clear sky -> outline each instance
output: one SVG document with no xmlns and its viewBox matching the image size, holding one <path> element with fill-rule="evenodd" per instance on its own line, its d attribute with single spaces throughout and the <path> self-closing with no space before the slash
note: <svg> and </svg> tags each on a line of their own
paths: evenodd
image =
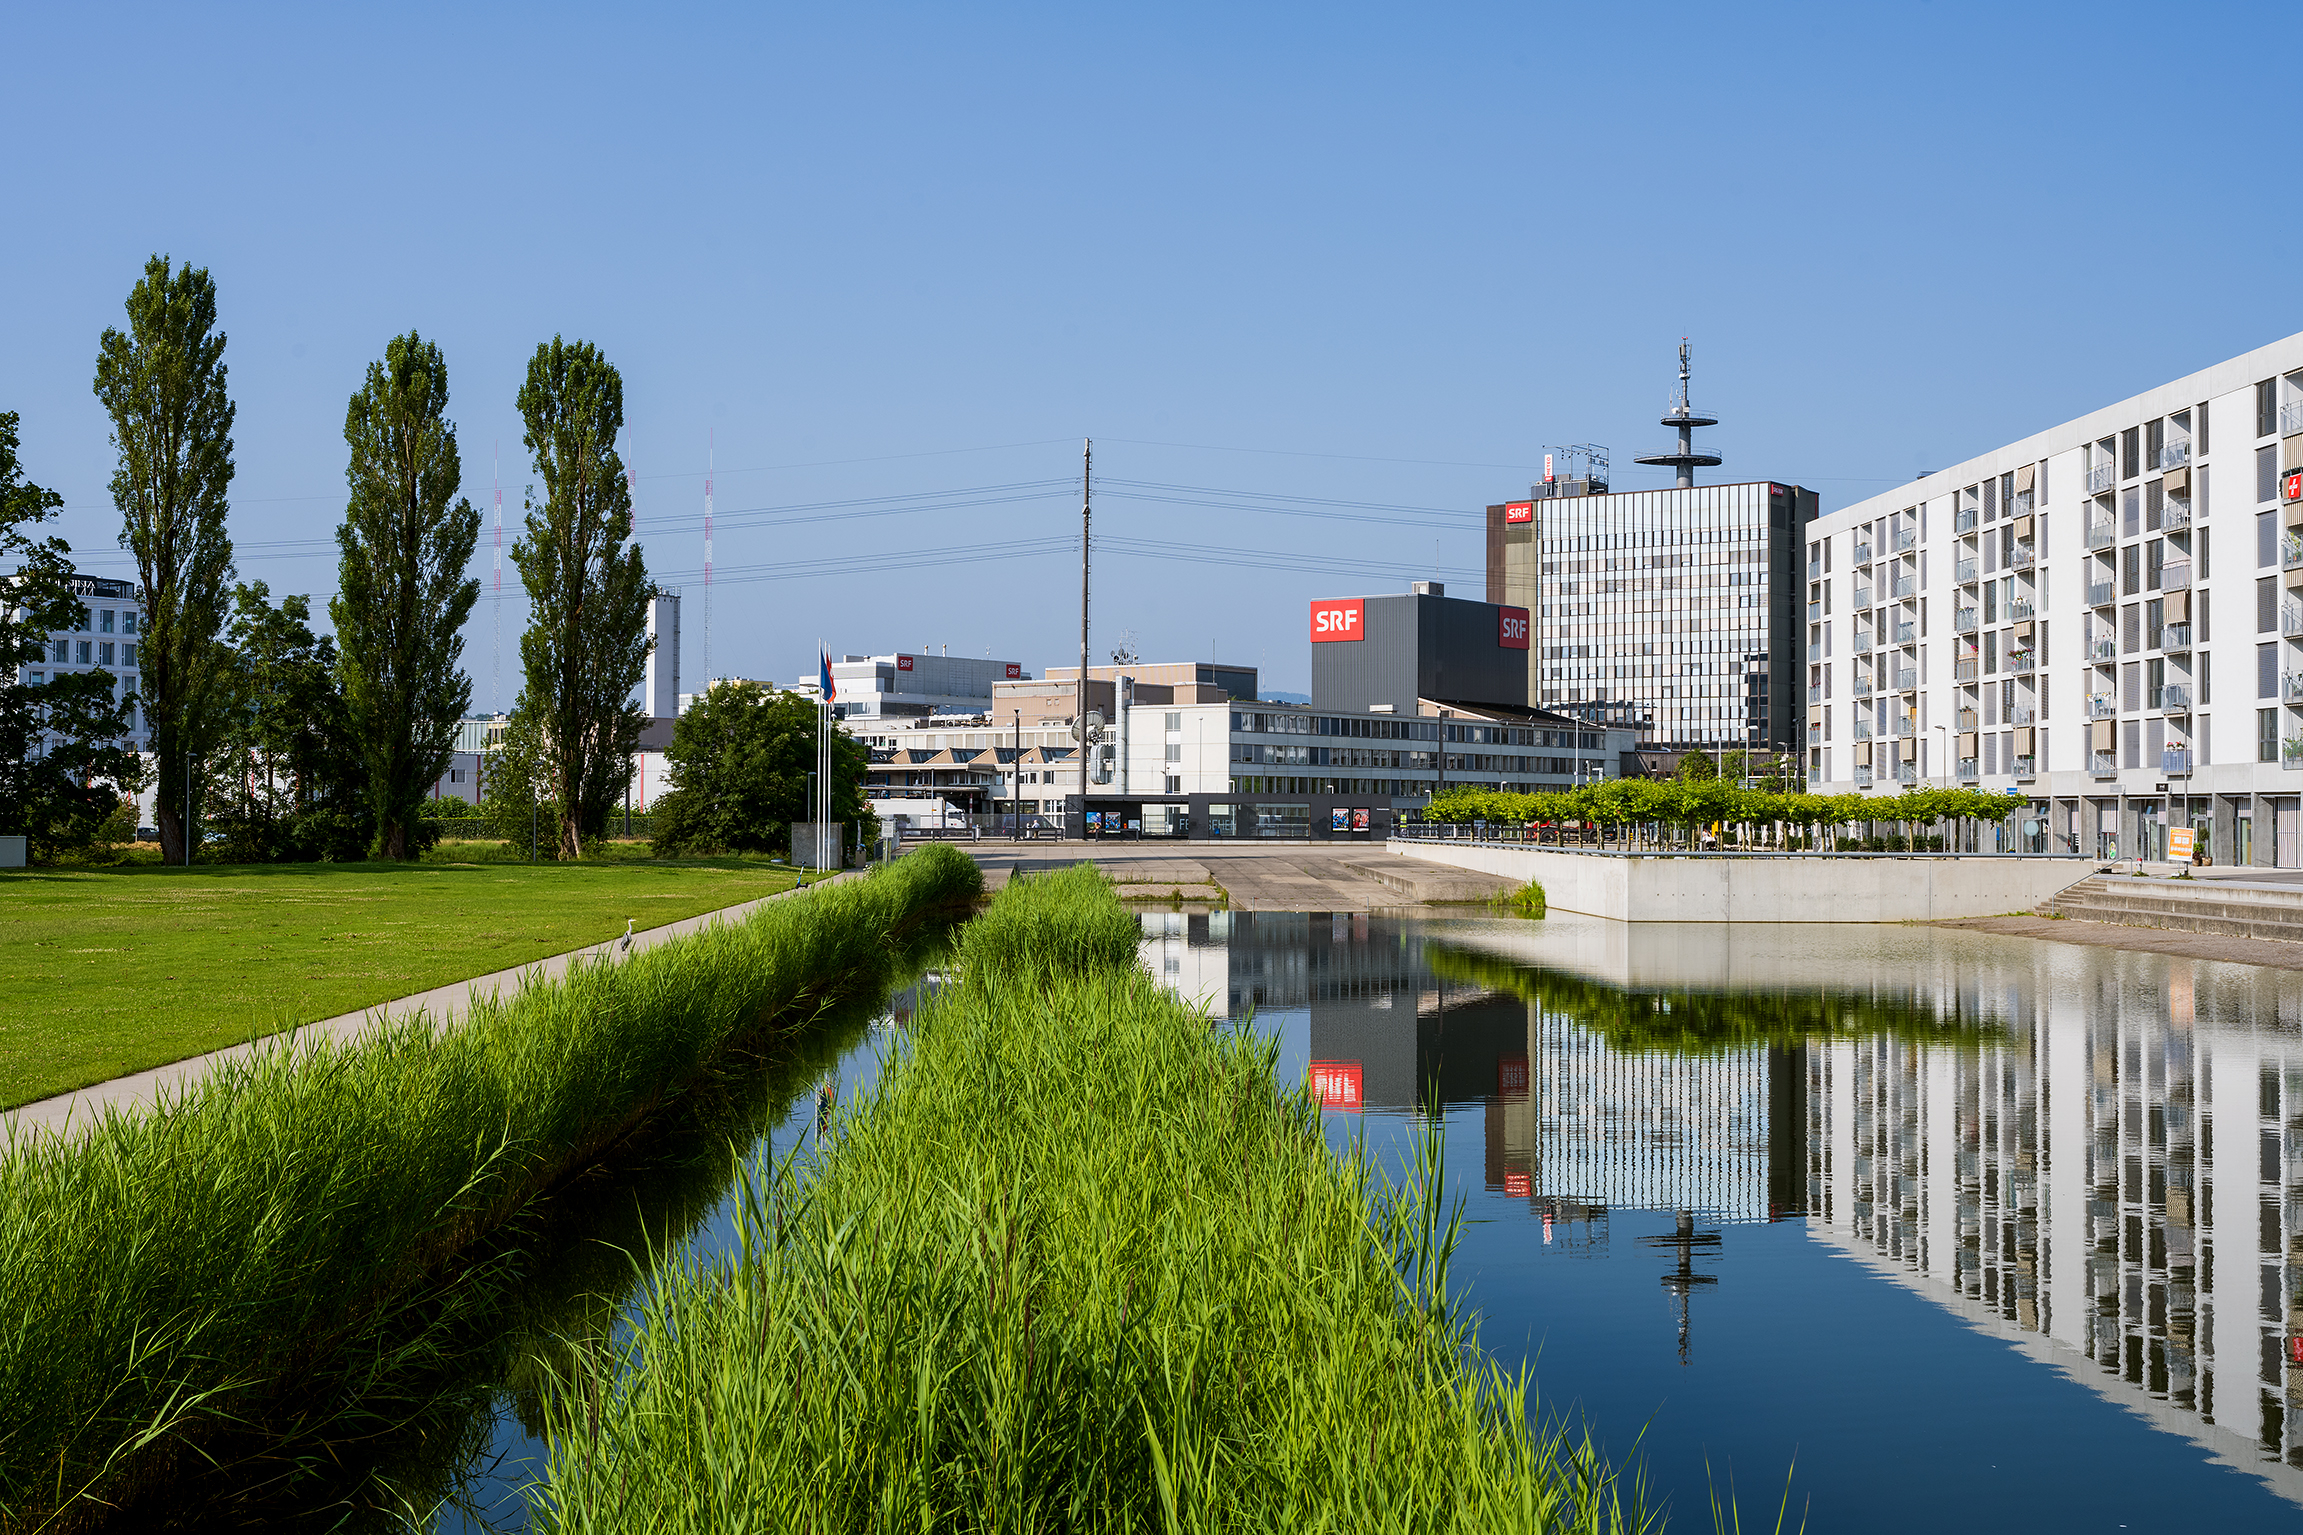
<svg viewBox="0 0 2303 1535">
<path fill-rule="evenodd" d="M 218 282 L 239 426 L 232 524 L 242 578 L 324 597 L 333 590 L 346 398 L 390 336 L 414 327 L 446 348 L 469 493 L 485 512 L 499 448 L 509 544 L 530 475 L 513 400 L 529 354 L 554 332 L 596 341 L 623 371 L 648 568 L 686 593 L 686 683 L 701 674 L 703 478 L 717 451 L 713 672 L 791 680 L 832 652 L 941 647 L 1043 667 L 1076 657 L 1079 438 L 1097 439 L 1096 659 L 1130 632 L 1146 660 L 1211 656 L 1263 666 L 1267 690 L 1307 687 L 1306 601 L 1438 577 L 1480 595 L 1480 506 L 1523 491 L 1547 443 L 1607 444 L 1619 490 L 1668 480 L 1628 461 L 1658 439 L 1679 337 L 1693 337 L 1697 404 L 1721 414 L 1722 478 L 1800 481 L 1832 507 L 2303 327 L 2282 73 L 2303 42 L 2303 8 L 2284 6 L 829 5 L 804 7 L 74 7 L 13 4 L 5 15 L 11 63 L 0 109 L 0 408 L 21 411 L 27 472 L 67 496 L 66 532 L 90 572 L 123 574 L 106 426 L 90 388 L 98 339 L 152 251 L 208 266 Z M 507 557 L 500 685 L 487 595 L 468 634 L 476 706 L 514 697 L 524 604 Z"/>
</svg>

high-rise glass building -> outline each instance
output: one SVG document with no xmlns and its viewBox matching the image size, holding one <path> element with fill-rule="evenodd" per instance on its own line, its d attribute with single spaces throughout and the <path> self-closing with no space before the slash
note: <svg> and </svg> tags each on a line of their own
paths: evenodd
<svg viewBox="0 0 2303 1535">
<path fill-rule="evenodd" d="M 1488 507 L 1488 600 L 1529 608 L 1533 621 L 1528 701 L 1533 706 L 1583 719 L 1632 726 L 1660 746 L 1797 750 L 1805 737 L 1800 566 L 1807 526 L 1820 511 L 1815 492 L 1777 482 L 1694 486 L 1692 469 L 1720 464 L 1720 456 L 1692 443 L 1692 429 L 1716 421 L 1686 404 L 1686 354 L 1682 350 L 1680 391 L 1662 424 L 1678 428 L 1678 446 L 1640 455 L 1638 462 L 1676 468 L 1676 488 L 1609 493 L 1603 460 L 1578 449 L 1568 473 L 1532 487 L 1529 499 Z"/>
</svg>

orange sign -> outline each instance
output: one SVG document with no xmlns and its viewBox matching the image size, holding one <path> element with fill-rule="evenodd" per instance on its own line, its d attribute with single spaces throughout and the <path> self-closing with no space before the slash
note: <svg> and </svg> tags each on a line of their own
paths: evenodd
<svg viewBox="0 0 2303 1535">
<path fill-rule="evenodd" d="M 1310 1067 L 1310 1085 L 1322 1108 L 1359 1112 L 1363 1106 L 1361 1062 L 1356 1061 L 1313 1061 Z"/>
</svg>

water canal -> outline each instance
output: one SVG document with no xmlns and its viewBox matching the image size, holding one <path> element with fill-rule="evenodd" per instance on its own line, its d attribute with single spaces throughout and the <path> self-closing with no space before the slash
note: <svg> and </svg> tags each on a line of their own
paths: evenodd
<svg viewBox="0 0 2303 1535">
<path fill-rule="evenodd" d="M 2290 1529 L 2303 1517 L 2303 1375 L 2287 1340 L 2303 1331 L 2303 975 L 1922 927 L 1631 928 L 1563 914 L 1545 921 L 1250 913 L 1146 914 L 1145 963 L 1219 1016 L 1277 1034 L 1284 1070 L 1313 1080 L 1338 1143 L 1360 1135 L 1395 1160 L 1436 1125 L 1467 1222 L 1454 1276 L 1478 1304 L 1490 1352 L 1533 1367 L 1547 1410 L 1584 1420 L 1619 1465 L 1637 1462 L 1680 1528 L 1709 1528 L 1708 1489 L 1733 1487 L 1746 1518 L 1774 1511 L 1788 1472 L 1794 1509 L 1816 1530 Z M 905 1000 L 839 1038 L 837 1061 L 784 1091 L 760 1150 L 784 1154 L 869 1081 L 902 1029 Z M 514 1528 L 539 1454 L 516 1393 L 503 1395 L 455 1529 Z M 708 1247 L 727 1242 L 726 1212 L 701 1202 L 683 1226 Z"/>
</svg>

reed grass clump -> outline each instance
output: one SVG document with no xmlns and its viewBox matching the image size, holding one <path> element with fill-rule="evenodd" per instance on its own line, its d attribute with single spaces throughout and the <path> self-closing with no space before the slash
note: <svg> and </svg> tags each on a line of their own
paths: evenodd
<svg viewBox="0 0 2303 1535">
<path fill-rule="evenodd" d="M 1118 903 L 1112 882 L 1092 864 L 1079 863 L 1049 874 L 1015 878 L 982 915 L 963 929 L 960 938 L 961 964 L 970 975 L 1000 975 L 1026 979 L 1044 974 L 1078 974 L 1097 969 L 1132 966 L 1142 938 L 1140 921 Z"/>
<path fill-rule="evenodd" d="M 752 1170 L 734 1257 L 670 1262 L 653 1277 L 623 1345 L 571 1370 L 548 1400 L 548 1473 L 532 1492 L 531 1523 L 548 1532 L 1231 1530 L 1617 1531 L 1647 1523 L 1586 1442 L 1530 1427 L 1527 1382 L 1481 1361 L 1471 1323 L 1446 1292 L 1456 1225 L 1442 1208 L 1435 1138 L 1418 1177 L 1399 1187 L 1327 1147 L 1313 1103 L 1277 1082 L 1275 1044 L 1211 1024 L 1118 954 L 1109 888 L 1069 875 L 1011 887 L 960 940 L 961 983 L 916 1014 L 914 1044 L 806 1162 Z M 1084 970 L 1043 963 L 1034 942 L 1104 957 Z"/>
<path fill-rule="evenodd" d="M 242 1487 L 310 1473 L 352 1439 L 388 1434 L 423 1416 L 425 1403 L 394 1399 L 395 1383 L 439 1362 L 431 1357 L 486 1295 L 456 1260 L 760 1037 L 884 983 L 915 933 L 975 901 L 981 875 L 956 849 L 930 846 L 863 880 L 822 887 L 723 925 L 478 1006 L 453 1030 L 402 1018 L 347 1043 L 278 1041 L 146 1113 L 110 1114 L 73 1136 L 29 1136 L 0 1155 L 0 1528 L 134 1527 L 173 1501 L 185 1476 Z"/>
</svg>

